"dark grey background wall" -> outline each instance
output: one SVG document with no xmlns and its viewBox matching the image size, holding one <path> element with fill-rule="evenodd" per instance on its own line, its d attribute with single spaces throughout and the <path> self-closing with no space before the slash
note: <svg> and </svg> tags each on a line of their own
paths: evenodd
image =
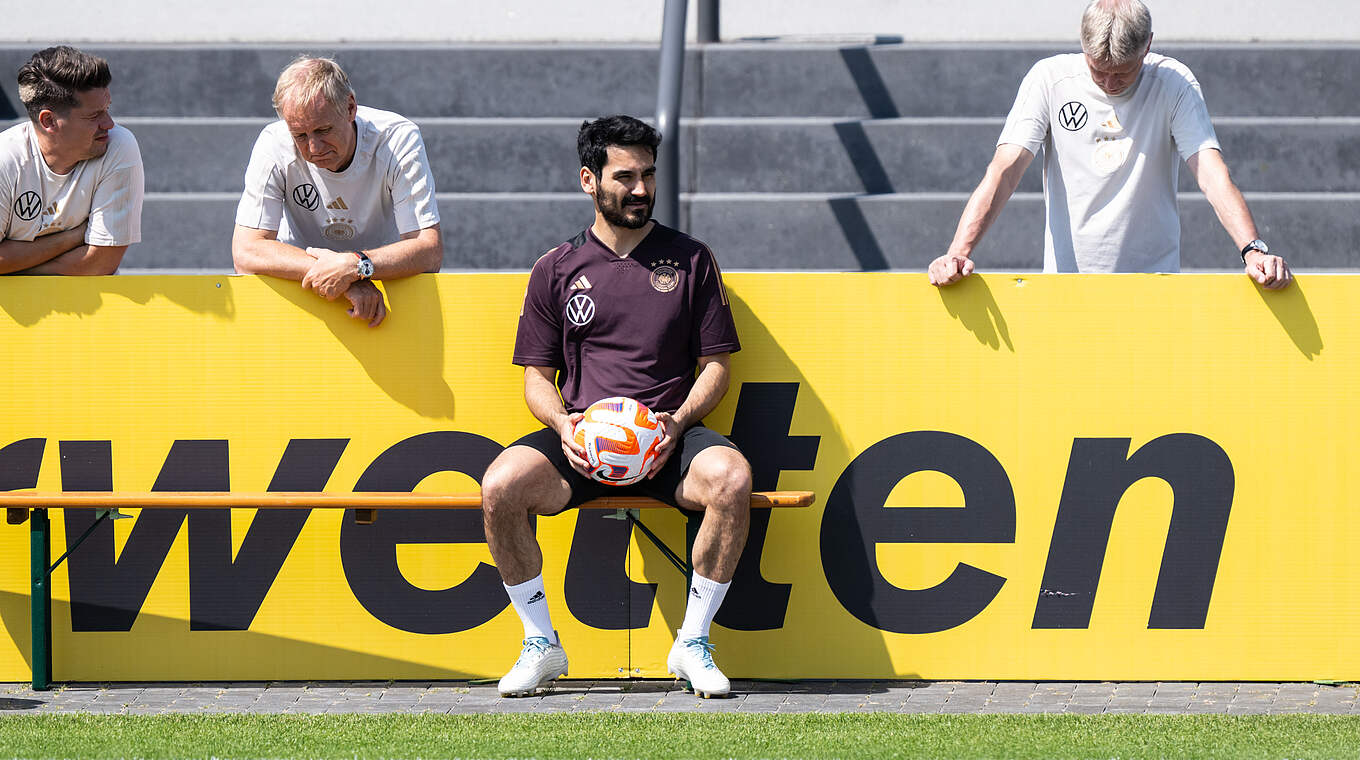
<svg viewBox="0 0 1360 760">
<path fill-rule="evenodd" d="M 681 149 L 682 221 L 691 233 L 711 243 L 728 269 L 921 269 L 947 246 L 967 195 L 981 176 L 1020 79 L 1037 58 L 1068 49 L 1061 45 L 951 44 L 806 45 L 773 43 L 696 46 L 688 53 Z M 309 51 L 334 53 L 350 73 L 361 103 L 404 113 L 421 125 L 440 192 L 448 269 L 521 269 L 590 222 L 590 203 L 578 190 L 574 137 L 582 119 L 620 111 L 648 118 L 654 109 L 658 51 L 644 45 L 350 45 Z M 1174 44 L 1157 48 L 1191 65 L 1203 87 L 1230 165 L 1268 240 L 1300 268 L 1341 269 L 1359 266 L 1360 211 L 1360 45 Z M 229 269 L 232 219 L 251 145 L 273 114 L 268 101 L 275 75 L 298 50 L 280 46 L 88 46 L 113 65 L 115 116 L 139 137 L 149 183 L 142 243 L 129 251 L 125 269 Z M 1037 160 L 977 255 L 987 269 L 1036 269 L 1041 265 L 1043 201 Z M 1237 254 L 1186 171 L 1182 171 L 1183 255 L 1186 268 L 1233 268 Z M 0 122 L 22 116 L 11 74 L 0 76 Z M 0 72 L 14 72 L 34 47 L 0 45 Z"/>
</svg>

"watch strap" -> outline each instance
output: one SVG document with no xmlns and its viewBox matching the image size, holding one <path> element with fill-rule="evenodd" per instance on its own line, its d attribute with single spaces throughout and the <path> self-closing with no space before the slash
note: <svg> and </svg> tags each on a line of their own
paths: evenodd
<svg viewBox="0 0 1360 760">
<path fill-rule="evenodd" d="M 1248 252 L 1253 251 L 1258 251 L 1268 255 L 1268 247 L 1264 242 L 1259 239 L 1254 239 L 1247 244 L 1241 249 L 1240 254 L 1243 262 L 1245 265 L 1245 258 Z"/>
</svg>

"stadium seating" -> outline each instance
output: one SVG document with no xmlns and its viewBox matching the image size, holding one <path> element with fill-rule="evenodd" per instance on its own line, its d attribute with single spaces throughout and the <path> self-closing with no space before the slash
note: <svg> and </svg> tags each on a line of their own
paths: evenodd
<svg viewBox="0 0 1360 760">
<path fill-rule="evenodd" d="M 728 269 L 921 269 L 948 244 L 966 195 L 980 178 L 1020 79 L 1033 61 L 1071 46 L 1016 44 L 807 44 L 748 42 L 692 47 L 687 56 L 681 167 L 684 226 L 713 246 Z M 439 188 L 446 240 L 446 270 L 521 269 L 589 223 L 591 206 L 577 188 L 574 136 L 581 119 L 620 111 L 648 118 L 655 111 L 658 52 L 651 45 L 343 45 L 306 51 L 335 54 L 351 75 L 360 103 L 401 112 L 421 124 Z M 1158 44 L 1155 48 L 1192 66 L 1203 85 L 1228 161 L 1268 240 L 1298 268 L 1334 271 L 1360 266 L 1360 255 L 1347 243 L 1360 238 L 1360 79 L 1348 74 L 1360 65 L 1360 49 L 1352 45 Z M 298 48 L 248 45 L 89 46 L 114 67 L 114 115 L 138 135 L 148 172 L 143 243 L 129 251 L 124 270 L 230 270 L 230 227 L 246 161 L 258 130 L 273 117 L 269 101 L 275 75 Z M 977 255 L 988 269 L 1035 270 L 1041 265 L 1042 202 L 1037 161 Z M 1183 261 L 1187 269 L 1234 269 L 1235 251 L 1190 176 L 1182 170 Z M 0 78 L 0 123 L 23 114 L 9 73 Z M 0 72 L 13 72 L 32 51 L 32 45 L 0 45 Z"/>
</svg>

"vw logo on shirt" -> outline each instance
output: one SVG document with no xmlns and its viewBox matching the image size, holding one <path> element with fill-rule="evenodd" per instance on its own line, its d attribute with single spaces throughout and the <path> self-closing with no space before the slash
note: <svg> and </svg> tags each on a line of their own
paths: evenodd
<svg viewBox="0 0 1360 760">
<path fill-rule="evenodd" d="M 295 187 L 292 193 L 293 200 L 299 205 L 309 210 L 316 210 L 319 205 L 319 194 L 316 188 L 313 184 L 307 183 Z"/>
<path fill-rule="evenodd" d="M 13 207 L 14 213 L 22 220 L 26 221 L 34 219 L 38 214 L 42 206 L 42 199 L 38 194 L 32 191 L 25 191 L 16 200 Z"/>
<path fill-rule="evenodd" d="M 595 305 L 590 297 L 585 294 L 579 294 L 572 297 L 568 302 L 566 308 L 566 316 L 571 323 L 578 326 L 584 326 L 591 322 L 595 313 Z"/>
<path fill-rule="evenodd" d="M 1086 108 L 1081 102 L 1071 101 L 1062 106 L 1058 115 L 1059 124 L 1068 131 L 1078 131 L 1084 127 L 1088 119 L 1088 113 Z"/>
</svg>

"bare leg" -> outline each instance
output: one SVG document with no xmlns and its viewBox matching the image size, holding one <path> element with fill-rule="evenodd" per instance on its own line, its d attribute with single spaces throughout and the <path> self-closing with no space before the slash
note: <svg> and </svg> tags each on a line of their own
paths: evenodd
<svg viewBox="0 0 1360 760">
<path fill-rule="evenodd" d="M 542 453 L 528 446 L 511 446 L 499 455 L 488 468 L 482 483 L 482 505 L 486 540 L 492 556 L 506 585 L 516 585 L 536 577 L 542 572 L 542 553 L 528 521 L 531 514 L 554 514 L 565 506 L 570 496 L 570 487 Z"/>
<path fill-rule="evenodd" d="M 677 491 L 677 499 L 683 508 L 704 511 L 705 515 L 693 548 L 693 565 L 696 573 L 719 583 L 730 582 L 746 542 L 749 525 L 750 497 L 752 488 L 749 464 L 737 450 L 721 446 L 712 446 L 695 456 L 685 477 Z"/>
<path fill-rule="evenodd" d="M 705 514 L 693 548 L 694 578 L 687 594 L 685 619 L 667 658 L 668 670 L 689 684 L 697 696 L 724 696 L 730 694 L 730 682 L 713 661 L 714 648 L 709 639 L 709 628 L 725 596 L 746 541 L 749 525 L 750 494 L 752 486 L 750 466 L 736 449 L 713 445 L 696 455 L 677 492 L 677 500 L 683 508 L 703 510 Z"/>
</svg>

